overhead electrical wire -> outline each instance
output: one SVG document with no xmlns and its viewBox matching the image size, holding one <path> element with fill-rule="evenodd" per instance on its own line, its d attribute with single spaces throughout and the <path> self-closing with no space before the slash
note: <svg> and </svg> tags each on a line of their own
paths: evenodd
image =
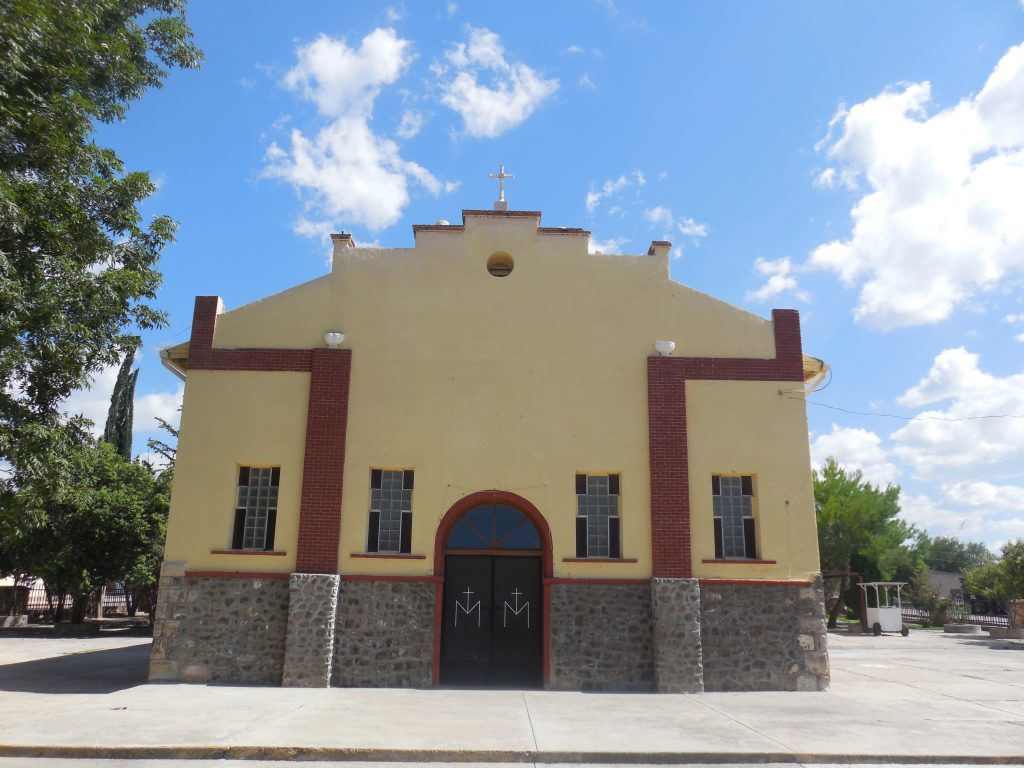
<svg viewBox="0 0 1024 768">
<path fill-rule="evenodd" d="M 1017 419 L 1024 419 L 1024 414 L 993 414 L 959 417 L 946 417 L 922 415 L 918 416 L 907 416 L 876 412 L 866 412 L 853 410 L 810 400 L 805 400 L 806 404 L 843 412 L 848 414 L 866 416 L 890 418 L 908 421 L 915 421 L 926 420 L 948 422 L 1012 418 Z M 804 398 L 788 397 L 787 399 L 799 400 Z"/>
</svg>

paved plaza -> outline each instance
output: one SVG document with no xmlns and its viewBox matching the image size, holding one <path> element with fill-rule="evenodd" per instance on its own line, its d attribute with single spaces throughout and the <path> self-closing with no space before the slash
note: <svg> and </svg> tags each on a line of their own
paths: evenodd
<svg viewBox="0 0 1024 768">
<path fill-rule="evenodd" d="M 621 694 L 502 690 L 296 689 L 145 683 L 149 640 L 123 637 L 73 639 L 0 636 L 0 768 L 25 764 L 28 757 L 168 759 L 146 765 L 218 765 L 223 758 L 365 761 L 528 763 L 871 763 L 902 762 L 1018 764 L 1024 761 L 1024 641 L 920 631 L 907 637 L 829 634 L 833 681 L 827 693 L 708 693 L 696 695 Z M 87 762 L 53 759 L 44 765 L 83 767 Z"/>
</svg>

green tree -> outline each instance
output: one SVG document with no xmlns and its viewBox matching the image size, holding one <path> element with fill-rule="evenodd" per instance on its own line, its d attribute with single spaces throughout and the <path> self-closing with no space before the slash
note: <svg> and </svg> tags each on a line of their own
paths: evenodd
<svg viewBox="0 0 1024 768">
<path fill-rule="evenodd" d="M 139 372 L 137 368 L 133 372 L 134 353 L 127 353 L 121 365 L 112 394 L 103 436 L 104 440 L 114 445 L 120 455 L 129 461 L 132 457 L 132 441 L 134 414 L 134 393 Z"/>
<path fill-rule="evenodd" d="M 155 417 L 161 429 L 165 431 L 175 440 L 175 444 L 172 445 L 162 440 L 155 438 L 151 438 L 147 440 L 147 446 L 166 461 L 166 467 L 162 474 L 173 473 L 176 457 L 176 450 L 177 440 L 179 436 L 179 430 L 161 417 Z"/>
<path fill-rule="evenodd" d="M 110 443 L 86 439 L 70 461 L 68 474 L 40 508 L 34 495 L 26 494 L 24 501 L 27 513 L 20 519 L 30 522 L 21 529 L 27 570 L 44 580 L 51 595 L 72 595 L 72 622 L 81 622 L 89 596 L 108 581 L 144 577 L 154 537 L 162 537 L 167 506 L 152 474 L 144 464 L 126 461 Z"/>
<path fill-rule="evenodd" d="M 1024 539 L 1018 539 L 1003 545 L 999 559 L 968 570 L 965 574 L 965 584 L 969 592 L 982 595 L 1005 605 L 1008 600 L 1024 598 Z"/>
<path fill-rule="evenodd" d="M 813 473 L 820 555 L 822 571 L 838 574 L 840 581 L 839 598 L 829 616 L 828 626 L 835 626 L 838 617 L 844 608 L 852 570 L 870 579 L 910 578 L 920 567 L 919 548 L 911 544 L 919 534 L 914 528 L 899 518 L 899 486 L 890 485 L 881 489 L 864 480 L 860 471 L 849 473 L 830 457 L 821 471 Z"/>
<path fill-rule="evenodd" d="M 10 488 L 44 476 L 63 476 L 51 463 L 74 453 L 76 428 L 60 419 L 59 403 L 103 366 L 112 365 L 134 345 L 128 329 L 160 326 L 164 316 L 150 304 L 161 279 L 156 265 L 162 248 L 173 238 L 175 222 L 161 215 L 145 225 L 137 206 L 155 190 L 147 173 L 127 172 L 114 151 L 96 144 L 91 137 L 96 123 L 123 120 L 129 106 L 149 88 L 161 86 L 169 67 L 197 68 L 202 58 L 184 16 L 184 0 L 1 0 L 0 5 L 0 458 L 12 466 L 12 474 L 2 482 Z"/>
<path fill-rule="evenodd" d="M 940 571 L 957 572 L 961 573 L 970 568 L 979 567 L 994 560 L 994 556 L 984 544 L 976 542 L 965 542 L 953 537 L 938 536 L 929 540 L 926 561 L 930 569 Z"/>
<path fill-rule="evenodd" d="M 148 463 L 144 463 L 154 476 L 153 495 L 151 499 L 150 526 L 147 545 L 133 570 L 125 576 L 125 581 L 129 615 L 135 616 L 136 609 L 143 609 L 148 612 L 152 621 L 160 569 L 163 559 L 167 523 L 173 480 L 178 430 L 162 418 L 156 417 L 160 427 L 176 441 L 173 445 L 153 437 L 146 442 L 149 448 L 164 458 L 166 465 L 160 470 Z"/>
</svg>

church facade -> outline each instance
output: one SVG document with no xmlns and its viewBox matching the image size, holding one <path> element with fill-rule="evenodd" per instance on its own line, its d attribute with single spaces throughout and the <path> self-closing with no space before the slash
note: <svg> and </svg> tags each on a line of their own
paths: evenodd
<svg viewBox="0 0 1024 768">
<path fill-rule="evenodd" d="M 508 686 L 579 690 L 824 690 L 829 676 L 803 392 L 823 365 L 802 353 L 798 314 L 784 309 L 762 319 L 669 279 L 669 243 L 657 241 L 642 255 L 590 254 L 586 230 L 544 227 L 537 211 L 467 210 L 461 223 L 414 226 L 414 248 L 359 248 L 349 235 L 336 235 L 330 274 L 229 312 L 216 296 L 197 297 L 190 341 L 162 352 L 165 365 L 186 381 L 168 535 L 156 616 L 150 679 L 318 686 Z"/>
</svg>

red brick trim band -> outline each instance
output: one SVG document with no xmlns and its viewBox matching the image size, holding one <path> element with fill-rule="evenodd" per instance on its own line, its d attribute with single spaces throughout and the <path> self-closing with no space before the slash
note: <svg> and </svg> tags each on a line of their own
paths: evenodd
<svg viewBox="0 0 1024 768">
<path fill-rule="evenodd" d="M 232 550 L 214 549 L 209 553 L 217 555 L 228 555 L 259 556 L 285 556 L 288 552 L 282 551 L 248 550 Z"/>
<path fill-rule="evenodd" d="M 814 581 L 796 581 L 776 579 L 729 579 L 707 578 L 700 578 L 698 583 L 702 586 L 774 586 L 797 587 L 806 587 L 813 586 Z"/>
<path fill-rule="evenodd" d="M 352 558 L 378 559 L 385 560 L 395 559 L 398 560 L 422 560 L 426 559 L 426 555 L 416 554 L 377 553 L 356 552 L 349 555 Z"/>
<path fill-rule="evenodd" d="M 560 577 L 554 577 L 543 579 L 544 585 L 645 585 L 650 584 L 651 579 L 639 578 L 582 578 Z"/>
<path fill-rule="evenodd" d="M 299 525 L 296 572 L 331 574 L 338 572 L 338 561 L 351 364 L 351 349 L 312 349 L 312 355 L 302 487 L 300 501 Z"/>
<path fill-rule="evenodd" d="M 431 583 L 440 584 L 443 582 L 443 578 L 439 576 L 409 576 L 383 575 L 343 574 L 341 577 L 342 581 L 377 582 L 395 582 L 418 583 Z"/>
<path fill-rule="evenodd" d="M 691 578 L 693 573 L 690 510 L 687 424 L 686 419 L 686 380 L 803 381 L 803 360 L 798 311 L 789 309 L 773 309 L 772 314 L 776 356 L 770 359 L 752 358 L 648 357 L 648 398 L 653 576 L 660 578 Z"/>
<path fill-rule="evenodd" d="M 229 571 L 185 571 L 185 578 L 210 578 L 233 579 L 265 579 L 290 580 L 290 573 L 284 572 L 251 572 Z"/>
<path fill-rule="evenodd" d="M 312 364 L 312 349 L 240 348 L 225 349 L 213 347 L 217 318 L 221 304 L 218 296 L 197 296 L 195 302 L 192 329 L 187 364 L 188 370 L 214 370 L 292 372 L 310 372 Z"/>
</svg>

